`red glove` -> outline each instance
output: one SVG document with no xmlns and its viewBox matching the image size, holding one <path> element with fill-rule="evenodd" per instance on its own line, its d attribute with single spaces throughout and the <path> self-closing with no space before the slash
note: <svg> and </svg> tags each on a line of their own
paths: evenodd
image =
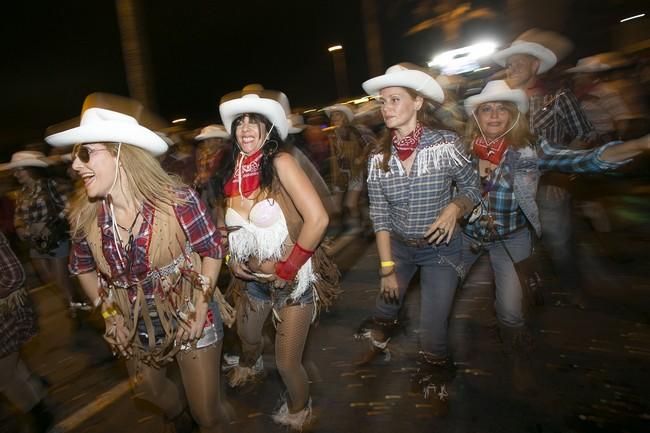
<svg viewBox="0 0 650 433">
<path fill-rule="evenodd" d="M 283 261 L 278 262 L 275 267 L 276 275 L 280 278 L 287 281 L 292 281 L 296 276 L 299 270 L 309 259 L 314 253 L 314 251 L 310 251 L 305 249 L 296 243 L 287 259 Z"/>
</svg>

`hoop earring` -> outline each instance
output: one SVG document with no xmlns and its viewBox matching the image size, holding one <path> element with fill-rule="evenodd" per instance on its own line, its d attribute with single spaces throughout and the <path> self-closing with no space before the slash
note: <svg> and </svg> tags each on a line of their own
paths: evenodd
<svg viewBox="0 0 650 433">
<path fill-rule="evenodd" d="M 279 145 L 277 141 L 273 139 L 269 140 L 265 143 L 265 146 L 268 150 L 269 151 L 264 153 L 272 154 L 276 153 L 279 147 Z M 270 147 L 273 146 L 275 147 Z"/>
</svg>

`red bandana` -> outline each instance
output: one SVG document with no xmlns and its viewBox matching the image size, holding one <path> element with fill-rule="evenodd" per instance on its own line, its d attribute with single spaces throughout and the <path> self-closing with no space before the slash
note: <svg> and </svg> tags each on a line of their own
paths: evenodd
<svg viewBox="0 0 650 433">
<path fill-rule="evenodd" d="M 419 143 L 422 133 L 423 129 L 418 121 L 415 130 L 406 136 L 401 139 L 398 139 L 394 131 L 392 137 L 392 142 L 396 149 L 398 153 L 399 159 L 402 161 L 406 160 L 414 151 Z"/>
<path fill-rule="evenodd" d="M 250 155 L 244 157 L 237 165 L 231 179 L 224 185 L 224 191 L 227 197 L 233 197 L 241 194 L 246 197 L 259 188 L 261 181 L 261 161 L 263 154 L 260 148 L 259 150 Z M 241 188 L 240 185 L 240 177 L 241 179 Z"/>
<path fill-rule="evenodd" d="M 483 137 L 480 136 L 475 138 L 472 144 L 473 150 L 479 158 L 498 165 L 501 161 L 503 155 L 507 148 L 505 137 L 496 140 L 488 143 Z"/>
</svg>

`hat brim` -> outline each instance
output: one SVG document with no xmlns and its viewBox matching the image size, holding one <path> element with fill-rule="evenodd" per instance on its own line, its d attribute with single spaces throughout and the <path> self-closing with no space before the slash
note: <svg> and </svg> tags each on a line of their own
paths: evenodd
<svg viewBox="0 0 650 433">
<path fill-rule="evenodd" d="M 265 116 L 274 126 L 283 140 L 288 136 L 288 122 L 286 118 L 285 110 L 279 102 L 266 98 L 251 98 L 243 97 L 224 102 L 220 104 L 219 109 L 222 121 L 228 133 L 232 135 L 231 127 L 234 120 L 237 116 L 246 113 L 255 113 Z"/>
<path fill-rule="evenodd" d="M 491 94 L 479 94 L 466 98 L 464 104 L 467 115 L 471 117 L 473 112 L 480 104 L 488 102 L 500 102 L 502 101 L 515 103 L 519 111 L 524 114 L 528 112 L 529 105 L 527 95 L 522 91 L 513 89 Z"/>
<path fill-rule="evenodd" d="M 537 73 L 540 74 L 544 73 L 551 69 L 557 62 L 557 57 L 552 51 L 538 43 L 530 42 L 520 42 L 505 49 L 497 52 L 492 55 L 492 60 L 496 63 L 505 68 L 508 57 L 517 54 L 527 54 L 537 58 L 541 62 Z"/>
<path fill-rule="evenodd" d="M 230 135 L 225 131 L 221 131 L 217 132 L 212 132 L 204 134 L 200 134 L 193 138 L 197 141 L 199 141 L 211 138 L 219 138 L 226 139 L 230 137 Z"/>
<path fill-rule="evenodd" d="M 83 125 L 45 137 L 45 141 L 52 146 L 59 147 L 71 145 L 78 143 L 107 142 L 114 142 L 128 144 L 142 148 L 157 156 L 163 154 L 168 150 L 168 146 L 161 136 L 150 130 L 137 124 L 126 124 L 123 122 L 107 120 L 97 123 Z"/>
<path fill-rule="evenodd" d="M 352 122 L 354 119 L 354 114 L 352 110 L 348 107 L 344 105 L 332 105 L 334 106 L 330 106 L 323 108 L 323 110 L 329 118 L 330 117 L 331 117 L 332 112 L 338 111 L 344 113 L 349 122 Z"/>
<path fill-rule="evenodd" d="M 24 167 L 34 167 L 43 168 L 48 167 L 48 163 L 39 159 L 25 159 L 23 160 L 1 164 L 0 165 L 0 171 L 10 170 L 12 169 Z"/>
<path fill-rule="evenodd" d="M 378 95 L 382 89 L 390 87 L 402 87 L 409 88 L 417 92 L 424 97 L 440 103 L 444 102 L 444 93 L 442 88 L 433 77 L 421 71 L 411 69 L 398 71 L 372 78 L 364 82 L 362 86 L 365 92 L 369 95 L 373 96 Z"/>
<path fill-rule="evenodd" d="M 608 65 L 604 64 L 600 64 L 596 65 L 585 65 L 577 66 L 569 68 L 564 72 L 568 73 L 594 73 L 607 71 L 612 69 L 612 67 Z"/>
</svg>

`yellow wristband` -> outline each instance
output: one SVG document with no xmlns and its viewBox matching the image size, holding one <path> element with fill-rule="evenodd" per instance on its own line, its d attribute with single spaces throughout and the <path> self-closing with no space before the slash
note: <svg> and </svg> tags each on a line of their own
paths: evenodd
<svg viewBox="0 0 650 433">
<path fill-rule="evenodd" d="M 117 312 L 115 308 L 114 307 L 110 307 L 110 308 L 102 312 L 102 316 L 104 319 L 108 319 L 110 317 L 117 315 Z"/>
<path fill-rule="evenodd" d="M 380 263 L 382 268 L 387 267 L 391 267 L 395 266 L 395 262 L 393 261 L 381 261 Z"/>
</svg>

